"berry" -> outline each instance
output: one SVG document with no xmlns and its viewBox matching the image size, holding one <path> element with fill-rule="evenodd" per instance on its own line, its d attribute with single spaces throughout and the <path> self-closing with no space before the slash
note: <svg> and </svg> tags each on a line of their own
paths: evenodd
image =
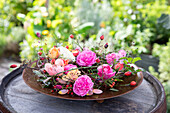
<svg viewBox="0 0 170 113">
<path fill-rule="evenodd" d="M 136 84 L 136 82 L 135 81 L 131 81 L 130 85 L 133 86 L 137 85 Z"/>
<path fill-rule="evenodd" d="M 46 73 L 46 70 L 43 70 L 44 73 Z"/>
<path fill-rule="evenodd" d="M 42 52 L 38 52 L 38 55 L 41 56 L 42 54 Z"/>
<path fill-rule="evenodd" d="M 9 67 L 12 68 L 16 68 L 18 66 L 15 64 L 13 64 Z"/>
<path fill-rule="evenodd" d="M 69 86 L 70 85 L 66 85 L 67 89 Z"/>
<path fill-rule="evenodd" d="M 100 38 L 102 41 L 104 39 L 104 35 L 103 34 Z"/>
<path fill-rule="evenodd" d="M 106 49 L 108 47 L 108 43 L 107 42 L 104 46 Z"/>
<path fill-rule="evenodd" d="M 69 49 L 69 46 L 67 44 L 66 48 Z"/>
<path fill-rule="evenodd" d="M 71 95 L 73 95 L 73 92 L 71 92 Z"/>
<path fill-rule="evenodd" d="M 55 90 L 51 90 L 51 93 L 55 92 L 53 91 Z"/>
<path fill-rule="evenodd" d="M 56 87 L 57 86 L 53 86 L 54 90 Z"/>
<path fill-rule="evenodd" d="M 128 71 L 124 73 L 126 75 L 124 76 L 129 76 L 133 73 L 129 71 Z"/>
<path fill-rule="evenodd" d="M 113 85 L 108 85 L 112 88 L 113 88 Z"/>
<path fill-rule="evenodd" d="M 115 84 L 115 82 L 113 82 L 112 85 L 113 87 Z"/>
<path fill-rule="evenodd" d="M 40 57 L 40 60 L 44 60 L 45 58 L 44 57 Z"/>
<path fill-rule="evenodd" d="M 75 57 L 79 54 L 79 50 L 72 50 L 72 52 Z"/>
<path fill-rule="evenodd" d="M 75 36 L 71 34 L 70 37 L 71 38 L 73 39 L 74 37 Z"/>
<path fill-rule="evenodd" d="M 99 63 L 100 61 L 99 57 L 98 59 L 97 57 L 96 62 Z"/>
</svg>

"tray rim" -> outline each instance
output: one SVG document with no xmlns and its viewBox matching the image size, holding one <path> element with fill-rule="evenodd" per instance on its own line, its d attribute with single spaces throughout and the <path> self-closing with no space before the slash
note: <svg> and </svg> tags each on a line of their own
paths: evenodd
<svg viewBox="0 0 170 113">
<path fill-rule="evenodd" d="M 24 78 L 24 73 L 26 73 L 26 69 L 28 68 L 26 68 L 23 70 L 22 77 L 24 81 L 29 87 L 38 92 L 52 97 L 63 99 L 69 100 L 73 100 L 74 102 L 74 100 L 81 101 L 86 101 L 97 100 L 95 101 L 100 100 L 104 100 L 118 97 L 129 93 L 134 90 L 138 87 L 140 86 L 143 81 L 144 77 L 142 71 L 138 73 L 140 73 L 140 75 L 139 75 L 141 80 L 139 81 L 138 85 L 133 88 L 134 89 L 129 90 L 126 92 L 119 95 L 114 96 L 110 97 L 99 98 L 93 99 L 95 98 L 87 99 L 81 98 L 77 99 L 73 98 L 69 98 L 65 97 L 64 99 L 64 97 L 51 94 L 48 94 L 43 92 L 39 90 L 34 88 L 29 84 L 27 82 Z"/>
</svg>

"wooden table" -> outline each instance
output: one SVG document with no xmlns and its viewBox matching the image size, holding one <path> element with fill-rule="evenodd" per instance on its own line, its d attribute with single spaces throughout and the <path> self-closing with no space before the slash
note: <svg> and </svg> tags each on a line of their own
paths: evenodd
<svg viewBox="0 0 170 113">
<path fill-rule="evenodd" d="M 13 113 L 17 112 L 18 113 L 146 113 L 150 112 L 155 113 L 166 113 L 166 99 L 164 90 L 162 85 L 155 77 L 151 75 L 147 72 L 143 72 L 144 76 L 144 79 L 142 83 L 138 88 L 127 94 L 116 98 L 106 100 L 102 103 L 98 103 L 95 101 L 72 101 L 60 99 L 48 96 L 45 95 L 37 92 L 28 87 L 24 82 L 22 78 L 22 74 L 23 68 L 18 68 L 6 76 L 3 80 L 0 87 L 0 96 L 1 94 L 0 103 L 0 110 L 4 113 L 12 112 Z"/>
</svg>

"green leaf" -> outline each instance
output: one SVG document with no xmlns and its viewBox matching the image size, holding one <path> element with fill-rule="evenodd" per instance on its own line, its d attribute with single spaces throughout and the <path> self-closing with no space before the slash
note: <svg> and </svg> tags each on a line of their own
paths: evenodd
<svg viewBox="0 0 170 113">
<path fill-rule="evenodd" d="M 133 64 L 138 61 L 143 59 L 139 58 L 141 57 L 138 57 L 134 58 L 132 62 Z"/>
<path fill-rule="evenodd" d="M 125 59 L 129 59 L 126 57 L 123 57 L 119 58 L 119 60 Z"/>
<path fill-rule="evenodd" d="M 122 61 L 125 63 L 123 64 L 127 64 L 127 61 L 126 60 Z"/>
<path fill-rule="evenodd" d="M 88 30 L 92 28 L 94 25 L 94 23 L 92 22 L 86 22 L 88 23 L 83 23 L 85 24 L 81 25 L 76 29 L 74 30 L 77 31 L 79 33 L 83 33 Z"/>
<path fill-rule="evenodd" d="M 138 72 L 143 71 L 141 69 L 137 69 L 136 72 Z"/>
<path fill-rule="evenodd" d="M 164 25 L 162 26 L 166 29 L 170 29 L 170 15 L 166 14 L 162 14 L 160 18 L 158 18 L 158 23 L 160 23 Z"/>
<path fill-rule="evenodd" d="M 110 88 L 111 91 L 120 91 L 114 88 Z"/>
<path fill-rule="evenodd" d="M 129 63 L 130 62 L 131 63 L 133 59 L 133 57 L 132 59 L 131 57 L 127 59 Z"/>
<path fill-rule="evenodd" d="M 37 32 L 42 33 L 43 29 L 44 30 L 46 29 L 42 26 L 38 25 L 34 25 L 34 29 L 33 27 L 35 35 Z"/>
</svg>

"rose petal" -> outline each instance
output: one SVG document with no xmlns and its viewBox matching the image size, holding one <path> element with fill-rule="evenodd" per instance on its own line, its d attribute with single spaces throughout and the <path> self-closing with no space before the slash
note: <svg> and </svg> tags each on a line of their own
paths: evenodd
<svg viewBox="0 0 170 113">
<path fill-rule="evenodd" d="M 59 78 L 57 78 L 57 81 L 62 84 L 66 84 L 66 81 L 63 80 Z"/>
<path fill-rule="evenodd" d="M 93 89 L 93 93 L 98 94 L 104 93 L 103 92 L 103 91 L 99 89 Z"/>
<path fill-rule="evenodd" d="M 68 89 L 63 89 L 58 92 L 58 93 L 62 95 L 66 94 L 68 91 Z"/>
</svg>

